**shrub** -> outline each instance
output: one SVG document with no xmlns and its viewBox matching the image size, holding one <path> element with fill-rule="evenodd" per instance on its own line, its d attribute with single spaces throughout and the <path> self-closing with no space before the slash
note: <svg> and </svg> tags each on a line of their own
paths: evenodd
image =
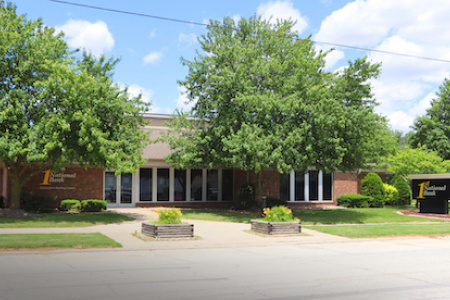
<svg viewBox="0 0 450 300">
<path fill-rule="evenodd" d="M 60 209 L 66 211 L 80 211 L 81 209 L 81 204 L 79 200 L 70 200 L 66 199 L 68 200 L 62 200 L 60 204 Z"/>
<path fill-rule="evenodd" d="M 238 201 L 239 209 L 247 209 L 256 206 L 255 193 L 255 189 L 253 184 L 249 183 L 244 183 L 241 187 L 238 192 Z"/>
<path fill-rule="evenodd" d="M 282 199 L 274 197 L 272 197 L 268 196 L 266 199 L 266 206 L 270 208 L 276 206 L 286 206 L 287 204 L 287 200 Z"/>
<path fill-rule="evenodd" d="M 397 205 L 411 205 L 412 195 L 410 187 L 407 182 L 403 177 L 399 175 L 395 175 L 392 179 L 391 181 L 391 185 L 393 185 L 398 191 L 398 200 Z"/>
<path fill-rule="evenodd" d="M 181 218 L 182 212 L 178 209 L 173 208 L 171 209 L 155 209 L 155 211 L 159 216 L 159 220 L 154 223 L 161 224 L 182 224 Z"/>
<path fill-rule="evenodd" d="M 398 204 L 399 194 L 397 188 L 396 188 L 393 186 L 388 184 L 384 184 L 385 189 L 386 193 L 386 199 L 385 204 L 390 205 L 396 205 Z"/>
<path fill-rule="evenodd" d="M 369 203 L 370 207 L 383 207 L 385 202 L 385 189 L 381 178 L 376 174 L 370 171 L 362 181 L 361 184 L 362 195 L 369 196 L 373 198 Z"/>
<path fill-rule="evenodd" d="M 337 202 L 339 206 L 354 208 L 353 207 L 359 208 L 364 207 L 369 207 L 369 203 L 373 202 L 373 198 L 369 196 L 366 196 L 358 194 L 344 194 L 337 197 Z"/>
<path fill-rule="evenodd" d="M 53 209 L 50 204 L 51 203 L 51 199 L 47 197 L 41 195 L 37 195 L 25 193 L 22 192 L 21 201 L 21 208 L 26 211 L 30 212 L 39 213 L 47 213 L 53 211 Z"/>
<path fill-rule="evenodd" d="M 266 208 L 263 210 L 264 216 L 263 221 L 274 222 L 290 222 L 294 221 L 294 218 L 292 214 L 292 211 L 285 206 L 275 206 L 271 208 Z"/>
<path fill-rule="evenodd" d="M 106 201 L 102 200 L 82 200 L 81 203 L 81 212 L 99 212 L 107 209 L 107 205 Z"/>
</svg>

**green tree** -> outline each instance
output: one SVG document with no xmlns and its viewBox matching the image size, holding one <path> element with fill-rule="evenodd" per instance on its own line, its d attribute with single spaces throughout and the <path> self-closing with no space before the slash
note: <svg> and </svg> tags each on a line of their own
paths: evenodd
<svg viewBox="0 0 450 300">
<path fill-rule="evenodd" d="M 450 109 L 450 79 L 445 79 L 442 85 L 441 85 L 437 94 L 437 98 L 432 100 L 431 104 L 431 108 L 428 109 L 425 115 L 416 119 L 412 127 L 414 132 L 409 137 L 410 145 L 414 148 L 419 147 L 422 145 L 428 149 L 433 151 L 437 151 L 437 153 L 441 158 L 446 160 L 450 159 L 450 117 L 449 113 Z"/>
<path fill-rule="evenodd" d="M 370 171 L 361 182 L 361 187 L 362 195 L 369 196 L 374 199 L 369 203 L 371 207 L 383 207 L 385 203 L 385 199 L 386 193 L 384 185 L 379 175 Z"/>
<path fill-rule="evenodd" d="M 386 147 L 386 121 L 373 111 L 375 104 L 368 81 L 379 74 L 379 65 L 372 65 L 363 58 L 350 63 L 342 72 L 332 73 L 324 70 L 326 52 L 316 51 L 310 39 L 301 39 L 292 31 L 293 21 L 278 22 L 275 26 L 257 17 L 237 21 L 226 17 L 223 22 L 211 21 L 207 34 L 199 38 L 202 52 L 197 52 L 197 57 L 192 61 L 181 59 L 189 69 L 189 74 L 180 84 L 187 89 L 188 98 L 196 103 L 189 114 L 179 112 L 173 119 L 174 132 L 171 136 L 170 145 L 175 151 L 167 157 L 168 161 L 181 167 L 237 167 L 256 175 L 256 199 L 260 201 L 265 183 L 261 175 L 264 168 L 272 168 L 282 173 L 292 170 L 304 172 L 310 167 L 329 172 L 337 168 L 343 170 L 353 170 L 377 159 Z"/>
<path fill-rule="evenodd" d="M 401 151 L 397 151 L 394 155 L 387 156 L 384 160 L 388 171 L 402 176 L 406 176 L 410 174 L 422 174 L 443 173 L 448 171 L 447 163 L 445 163 L 436 151 L 430 151 L 425 149 L 425 145 L 415 149 L 408 147 Z"/>
<path fill-rule="evenodd" d="M 0 6 L 0 159 L 7 168 L 12 187 L 10 206 L 13 210 L 20 208 L 20 192 L 23 185 L 30 177 L 41 172 L 45 169 L 61 170 L 65 164 L 77 162 L 83 167 L 87 164 L 116 170 L 116 172 L 135 170 L 142 162 L 141 154 L 147 137 L 140 128 L 144 124 L 140 111 L 146 109 L 146 105 L 137 98 L 130 99 L 126 90 L 122 90 L 112 82 L 113 69 L 118 60 L 101 58 L 97 59 L 87 53 L 77 60 L 69 51 L 62 34 L 55 34 L 54 29 L 44 26 L 41 20 L 29 20 L 23 15 L 17 15 L 15 6 L 2 1 Z"/>
</svg>

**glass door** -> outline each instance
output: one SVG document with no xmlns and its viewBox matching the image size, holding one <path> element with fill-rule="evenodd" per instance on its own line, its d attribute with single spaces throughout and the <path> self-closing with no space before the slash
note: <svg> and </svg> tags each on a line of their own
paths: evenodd
<svg viewBox="0 0 450 300">
<path fill-rule="evenodd" d="M 113 205 L 118 204 L 132 204 L 132 173 L 124 173 L 117 177 L 115 176 L 114 172 L 105 172 L 104 185 L 104 198 L 108 203 Z"/>
</svg>

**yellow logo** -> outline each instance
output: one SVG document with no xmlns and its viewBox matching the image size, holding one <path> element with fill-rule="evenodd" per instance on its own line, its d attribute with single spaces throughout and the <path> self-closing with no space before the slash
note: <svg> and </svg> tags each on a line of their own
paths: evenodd
<svg viewBox="0 0 450 300">
<path fill-rule="evenodd" d="M 43 182 L 39 185 L 52 185 L 49 182 L 51 171 L 50 169 L 43 171 L 44 175 L 44 177 Z"/>
<path fill-rule="evenodd" d="M 420 189 L 419 190 L 419 194 L 417 198 L 418 199 L 425 199 L 424 195 L 422 194 L 424 194 L 424 190 L 425 186 L 429 186 L 430 182 L 431 181 L 427 181 L 423 182 L 419 184 L 418 185 Z"/>
</svg>

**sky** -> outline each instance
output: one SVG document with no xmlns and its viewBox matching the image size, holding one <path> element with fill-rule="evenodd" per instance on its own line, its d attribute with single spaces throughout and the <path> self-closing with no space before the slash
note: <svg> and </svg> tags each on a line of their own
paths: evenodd
<svg viewBox="0 0 450 300">
<path fill-rule="evenodd" d="M 192 0 L 188 1 L 174 0 L 162 1 L 124 0 L 64 0 L 69 2 L 184 21 L 189 23 L 176 22 L 132 14 L 126 14 L 83 7 L 47 0 L 14 0 L 19 14 L 26 14 L 28 19 L 42 18 L 44 24 L 65 33 L 65 39 L 71 49 L 85 49 L 97 56 L 103 54 L 121 59 L 115 70 L 114 81 L 121 86 L 128 86 L 130 94 L 135 95 L 141 93 L 145 101 L 151 102 L 151 113 L 171 114 L 176 108 L 186 110 L 191 107 L 178 83 L 187 76 L 188 68 L 181 63 L 181 58 L 193 60 L 200 48 L 197 38 L 207 33 L 206 27 L 195 23 L 207 24 L 211 20 L 221 20 L 225 17 L 231 17 L 236 20 L 258 15 L 266 19 L 294 19 L 297 23 L 295 28 L 302 38 L 311 37 L 317 49 L 330 50 L 330 44 L 351 46 L 360 49 L 378 50 L 428 58 L 433 60 L 421 59 L 372 51 L 333 46 L 334 50 L 327 56 L 326 71 L 337 71 L 357 58 L 366 56 L 374 63 L 382 63 L 381 76 L 371 81 L 375 98 L 379 104 L 375 110 L 387 118 L 392 129 L 407 133 L 417 117 L 425 114 L 445 78 L 450 77 L 450 1 L 446 0 L 354 0 L 278 0 L 274 1 L 258 0 Z"/>
</svg>

